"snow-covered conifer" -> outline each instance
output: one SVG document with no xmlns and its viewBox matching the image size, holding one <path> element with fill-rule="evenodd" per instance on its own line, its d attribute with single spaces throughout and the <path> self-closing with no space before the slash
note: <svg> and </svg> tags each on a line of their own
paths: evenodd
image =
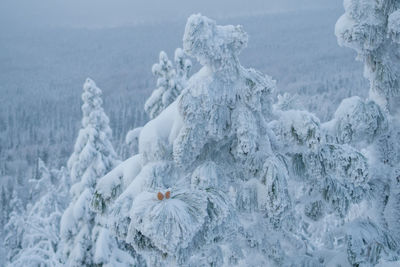
<svg viewBox="0 0 400 267">
<path fill-rule="evenodd" d="M 112 243 L 113 238 L 109 237 L 106 225 L 102 223 L 101 219 L 90 209 L 90 205 L 93 192 L 99 178 L 109 171 L 119 162 L 111 143 L 112 132 L 109 126 L 109 120 L 102 107 L 101 91 L 91 79 L 87 79 L 83 87 L 82 101 L 84 102 L 82 108 L 83 115 L 82 124 L 82 128 L 79 133 L 73 152 L 68 162 L 68 166 L 73 184 L 70 191 L 72 200 L 62 217 L 60 227 L 62 256 L 61 261 L 70 266 L 76 266 L 98 264 L 113 264 L 112 257 L 107 257 L 107 255 L 112 255 L 118 257 L 118 247 Z"/>
<path fill-rule="evenodd" d="M 344 99 L 336 111 L 333 119 L 324 125 L 328 133 L 333 135 L 334 139 L 333 141 L 343 144 L 351 144 L 363 147 L 371 143 L 388 130 L 388 122 L 385 115 L 374 101 L 364 101 L 359 97 L 355 96 L 350 98 Z"/>
<path fill-rule="evenodd" d="M 400 101 L 400 62 L 398 59 L 400 56 L 400 42 L 399 38 L 400 26 L 400 4 L 398 1 L 386 0 L 344 0 L 345 13 L 337 22 L 335 31 L 340 45 L 344 45 L 352 48 L 356 50 L 358 54 L 358 58 L 364 63 L 364 73 L 370 82 L 370 98 L 380 104 L 385 110 L 389 110 L 393 113 L 398 109 Z"/>
<path fill-rule="evenodd" d="M 11 262 L 15 257 L 22 249 L 23 238 L 25 230 L 25 221 L 23 215 L 25 211 L 21 200 L 18 196 L 17 192 L 14 187 L 14 189 L 11 196 L 10 205 L 12 209 L 11 213 L 9 215 L 9 219 L 4 228 L 4 245 L 7 251 L 7 262 Z"/>
<path fill-rule="evenodd" d="M 240 65 L 238 55 L 247 43 L 247 35 L 240 26 L 219 26 L 212 20 L 200 15 L 191 15 L 186 25 L 183 43 L 185 52 L 198 60 L 204 66 L 187 81 L 186 86 L 175 101 L 141 129 L 138 140 L 139 153 L 119 165 L 98 182 L 92 204 L 97 211 L 107 218 L 113 234 L 128 244 L 151 266 L 183 265 L 198 266 L 210 265 L 219 266 L 241 265 L 252 266 L 327 266 L 347 262 L 351 264 L 375 264 L 381 260 L 395 260 L 399 249 L 398 240 L 390 237 L 387 225 L 376 214 L 383 214 L 385 200 L 376 198 L 380 191 L 387 191 L 385 183 L 379 184 L 371 172 L 369 155 L 359 149 L 372 144 L 387 132 L 388 123 L 380 107 L 373 103 L 354 98 L 344 101 L 331 122 L 322 125 L 316 116 L 304 110 L 294 110 L 296 105 L 289 95 L 282 95 L 277 104 L 272 105 L 272 93 L 276 83 L 269 77 Z M 398 202 L 390 198 L 392 208 L 397 207 Z"/>
<path fill-rule="evenodd" d="M 59 232 L 60 228 L 60 220 L 63 212 L 68 204 L 69 198 L 69 175 L 66 169 L 62 167 L 61 171 L 49 170 L 39 158 L 39 169 L 38 176 L 35 180 L 37 185 L 42 185 L 42 187 L 34 187 L 35 192 L 34 195 L 40 195 L 39 199 L 30 205 L 25 214 L 23 214 L 25 224 L 20 253 L 10 261 L 10 266 L 58 266 L 58 259 L 60 236 Z M 43 193 L 43 187 L 47 190 Z"/>
<path fill-rule="evenodd" d="M 375 253 L 376 258 L 372 258 L 362 250 L 383 250 L 380 246 L 375 245 L 377 241 L 381 245 L 387 244 L 385 234 L 394 237 L 398 247 L 400 237 L 397 225 L 400 221 L 400 216 L 397 210 L 400 202 L 399 197 L 399 185 L 396 174 L 400 161 L 400 127 L 398 114 L 400 103 L 400 50 L 399 34 L 400 30 L 400 1 L 344 0 L 345 13 L 336 23 L 336 34 L 338 38 L 339 44 L 349 46 L 357 51 L 358 57 L 364 64 L 364 72 L 370 83 L 370 99 L 379 104 L 381 108 L 371 101 L 363 101 L 354 97 L 343 101 L 337 111 L 333 120 L 327 124 L 327 128 L 342 142 L 357 144 L 362 148 L 370 163 L 371 189 L 371 197 L 374 201 L 375 222 L 359 224 L 367 229 L 354 234 L 361 239 L 353 243 L 353 255 L 349 260 L 354 264 L 368 263 L 373 264 L 377 263 L 382 255 Z M 387 254 L 389 245 L 384 245 L 383 252 Z M 371 238 L 364 238 L 365 235 L 371 235 Z"/>
<path fill-rule="evenodd" d="M 187 54 L 197 58 L 204 67 L 187 81 L 187 85 L 178 98 L 155 118 L 144 126 L 139 137 L 139 153 L 120 165 L 100 180 L 97 186 L 93 205 L 99 212 L 110 213 L 109 220 L 115 235 L 130 244 L 151 265 L 172 265 L 189 263 L 194 266 L 205 264 L 218 265 L 244 262 L 271 263 L 271 259 L 280 242 L 278 236 L 272 241 L 276 246 L 272 249 L 266 239 L 270 232 L 291 221 L 291 202 L 287 186 L 288 172 L 283 159 L 273 149 L 269 136 L 274 134 L 268 128 L 267 122 L 271 109 L 271 94 L 276 84 L 271 78 L 251 69 L 246 69 L 239 64 L 238 55 L 247 43 L 247 35 L 240 26 L 218 26 L 214 21 L 200 15 L 193 15 L 189 19 L 185 29 L 184 48 Z M 270 230 L 262 228 L 261 224 L 270 225 Z M 279 253 L 286 254 L 280 249 Z"/>
<path fill-rule="evenodd" d="M 172 64 L 164 51 L 161 51 L 159 57 L 159 63 L 153 64 L 152 71 L 153 75 L 157 77 L 157 89 L 154 90 L 152 94 L 147 100 L 145 104 L 144 109 L 151 119 L 155 118 L 158 115 L 176 99 L 186 85 L 192 65 L 191 61 L 187 57 L 182 48 L 177 48 L 175 51 L 174 61 L 175 65 Z M 140 132 L 143 127 L 137 127 L 137 128 L 130 130 L 126 135 L 125 141 L 131 150 L 132 155 L 138 153 L 138 143 Z"/>
<path fill-rule="evenodd" d="M 191 61 L 187 58 L 186 57 L 184 52 L 182 48 L 177 48 L 175 51 L 174 59 L 175 63 L 176 76 L 180 81 L 182 88 L 182 90 L 185 85 L 185 84 L 189 77 L 189 75 L 192 65 Z"/>
<path fill-rule="evenodd" d="M 185 58 L 184 52 L 181 48 L 177 48 L 175 52 L 175 67 L 168 58 L 167 54 L 163 51 L 160 52 L 159 59 L 159 63 L 153 64 L 152 71 L 153 75 L 157 77 L 157 88 L 148 99 L 145 104 L 145 110 L 151 119 L 155 118 L 158 115 L 175 100 L 185 86 L 191 67 L 191 61 Z"/>
</svg>

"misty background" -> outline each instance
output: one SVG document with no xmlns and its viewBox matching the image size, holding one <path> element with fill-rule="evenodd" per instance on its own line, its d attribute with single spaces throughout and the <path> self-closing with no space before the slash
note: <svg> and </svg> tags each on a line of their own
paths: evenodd
<svg viewBox="0 0 400 267">
<path fill-rule="evenodd" d="M 202 13 L 210 17 L 217 18 L 258 15 L 316 9 L 336 8 L 342 5 L 340 0 L 225 0 L 204 0 L 200 1 L 190 0 L 148 0 L 144 1 L 134 0 L 42 0 L 38 1 L 26 0 L 2 0 L 0 4 L 0 25 L 5 28 L 48 27 L 109 27 L 130 26 L 138 24 L 171 21 L 184 19 L 193 13 Z"/>
</svg>

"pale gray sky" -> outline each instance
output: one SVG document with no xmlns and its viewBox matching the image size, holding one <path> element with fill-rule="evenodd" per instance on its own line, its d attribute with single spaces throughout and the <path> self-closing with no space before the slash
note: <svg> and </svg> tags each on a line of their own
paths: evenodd
<svg viewBox="0 0 400 267">
<path fill-rule="evenodd" d="M 110 27 L 131 25 L 137 23 L 158 22 L 167 20 L 180 19 L 184 18 L 193 13 L 199 12 L 211 17 L 224 17 L 281 12 L 303 9 L 320 8 L 329 8 L 341 6 L 342 0 L 0 0 L 0 25 L 7 28 L 32 27 Z"/>
</svg>

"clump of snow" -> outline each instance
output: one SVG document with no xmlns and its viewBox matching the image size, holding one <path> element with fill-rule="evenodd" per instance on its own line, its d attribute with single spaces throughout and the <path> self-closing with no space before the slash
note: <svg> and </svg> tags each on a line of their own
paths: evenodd
<svg viewBox="0 0 400 267">
<path fill-rule="evenodd" d="M 388 130 L 388 123 L 384 114 L 376 103 L 372 101 L 365 102 L 356 96 L 350 98 L 344 99 L 336 111 L 333 120 L 326 124 L 325 127 L 336 139 L 340 143 L 349 143 L 356 144 L 359 142 L 365 142 L 370 143 L 376 139 L 376 137 Z"/>
<path fill-rule="evenodd" d="M 211 66 L 215 68 L 224 68 L 227 63 L 234 63 L 229 59 L 235 59 L 242 49 L 246 47 L 248 38 L 241 26 L 231 26 L 233 25 L 221 26 L 217 25 L 216 22 L 199 14 L 190 16 L 186 25 L 183 40 L 183 46 L 186 53 L 196 58 L 202 65 Z"/>
</svg>

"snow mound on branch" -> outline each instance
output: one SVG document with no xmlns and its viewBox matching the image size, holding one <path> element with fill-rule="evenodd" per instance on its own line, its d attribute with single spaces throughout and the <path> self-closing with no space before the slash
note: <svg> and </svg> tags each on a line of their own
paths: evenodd
<svg viewBox="0 0 400 267">
<path fill-rule="evenodd" d="M 184 49 L 187 54 L 197 58 L 202 65 L 209 65 L 217 68 L 224 64 L 229 62 L 232 56 L 237 56 L 243 48 L 247 46 L 248 37 L 241 26 L 231 26 L 233 25 L 222 26 L 216 25 L 216 22 L 199 14 L 195 15 L 191 15 L 187 22 L 183 39 L 183 43 Z"/>
<path fill-rule="evenodd" d="M 200 230 L 205 219 L 207 203 L 204 194 L 195 191 L 187 192 L 178 192 L 172 191 L 172 196 L 170 199 L 158 200 L 156 192 L 143 192 L 138 195 L 133 202 L 131 212 L 131 218 L 132 220 L 127 239 L 140 248 L 142 244 L 131 241 L 137 241 L 142 234 L 149 239 L 153 245 L 162 251 L 171 254 L 175 254 L 179 249 L 187 247 L 194 237 Z"/>
<path fill-rule="evenodd" d="M 370 143 L 376 139 L 376 137 L 388 130 L 388 123 L 383 113 L 378 105 L 372 101 L 366 102 L 355 96 L 343 100 L 334 115 L 333 120 L 323 126 L 329 131 L 330 131 L 339 143 L 350 143 L 355 144 L 359 142 L 365 142 Z"/>
<path fill-rule="evenodd" d="M 140 154 L 132 157 L 122 163 L 115 168 L 105 176 L 99 181 L 96 187 L 96 192 L 92 200 L 92 206 L 96 211 L 100 212 L 104 212 L 105 210 L 106 203 L 108 203 L 121 193 L 123 189 L 129 185 L 142 169 L 142 157 Z"/>
<path fill-rule="evenodd" d="M 304 146 L 309 148 L 313 148 L 321 142 L 322 138 L 322 134 L 320 128 L 320 122 L 318 118 L 314 115 L 306 111 L 292 110 L 278 112 L 279 120 L 274 121 L 269 124 L 277 136 L 278 140 L 290 149 L 293 149 L 293 146 L 301 150 Z"/>
<path fill-rule="evenodd" d="M 182 126 L 181 117 L 178 108 L 178 102 L 180 98 L 168 107 L 158 116 L 145 125 L 141 131 L 139 139 L 139 152 L 143 157 L 145 161 L 154 161 L 163 159 L 168 158 L 172 158 L 172 144 L 177 134 Z"/>
</svg>

